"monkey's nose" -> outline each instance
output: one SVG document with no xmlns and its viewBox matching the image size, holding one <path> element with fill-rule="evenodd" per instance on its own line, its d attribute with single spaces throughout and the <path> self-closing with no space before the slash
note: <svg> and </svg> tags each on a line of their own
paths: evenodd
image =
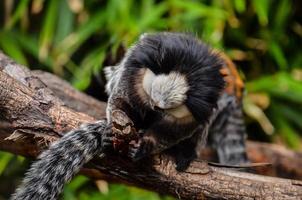
<svg viewBox="0 0 302 200">
<path fill-rule="evenodd" d="M 163 110 L 161 108 L 157 106 L 157 104 L 152 101 L 150 101 L 150 105 L 152 110 L 157 111 Z"/>
<path fill-rule="evenodd" d="M 153 110 L 157 111 L 161 111 L 163 110 L 159 107 L 158 106 L 154 106 L 153 109 Z"/>
</svg>

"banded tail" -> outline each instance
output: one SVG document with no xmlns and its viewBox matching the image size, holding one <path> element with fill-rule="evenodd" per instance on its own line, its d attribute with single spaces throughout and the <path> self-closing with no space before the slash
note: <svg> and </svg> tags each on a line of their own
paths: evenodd
<svg viewBox="0 0 302 200">
<path fill-rule="evenodd" d="M 221 105 L 221 109 L 217 117 L 214 121 L 210 129 L 210 134 L 209 134 L 212 147 L 217 150 L 219 162 L 223 164 L 234 165 L 249 163 L 246 152 L 245 139 L 246 141 L 246 133 L 241 105 L 234 96 L 224 95 L 218 104 L 226 104 L 222 106 Z"/>
<path fill-rule="evenodd" d="M 91 160 L 97 154 L 101 153 L 102 149 L 101 146 L 102 134 L 107 124 L 105 120 L 91 124 L 83 125 L 78 129 L 69 132 L 60 139 L 52 144 L 49 149 L 45 151 L 38 157 L 38 161 L 34 162 L 29 170 L 26 174 L 26 176 L 22 183 L 13 195 L 12 194 L 11 200 L 56 200 L 62 191 L 65 183 L 69 182 L 74 175 L 80 170 L 83 165 Z"/>
</svg>

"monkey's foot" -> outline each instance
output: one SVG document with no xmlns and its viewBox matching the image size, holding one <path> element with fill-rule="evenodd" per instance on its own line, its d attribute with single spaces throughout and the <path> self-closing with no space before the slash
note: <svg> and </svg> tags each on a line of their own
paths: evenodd
<svg viewBox="0 0 302 200">
<path fill-rule="evenodd" d="M 194 155 L 186 156 L 183 154 L 179 154 L 175 157 L 176 169 L 178 171 L 183 171 L 187 169 L 192 161 L 197 157 Z"/>
<path fill-rule="evenodd" d="M 189 166 L 193 160 L 197 158 L 196 152 L 194 147 L 194 143 L 193 145 L 190 141 L 185 141 L 175 146 L 170 149 L 167 150 L 166 153 L 172 156 L 174 159 L 176 166 L 176 170 L 179 171 L 185 171 Z"/>
<path fill-rule="evenodd" d="M 134 161 L 140 160 L 142 158 L 150 155 L 154 148 L 154 141 L 147 137 L 140 138 L 138 142 L 130 142 L 129 145 L 128 156 Z"/>
</svg>

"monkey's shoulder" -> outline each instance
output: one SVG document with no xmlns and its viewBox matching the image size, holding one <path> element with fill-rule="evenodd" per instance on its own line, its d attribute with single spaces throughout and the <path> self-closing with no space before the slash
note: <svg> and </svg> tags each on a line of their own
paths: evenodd
<svg viewBox="0 0 302 200">
<path fill-rule="evenodd" d="M 236 66 L 228 56 L 223 53 L 220 52 L 219 54 L 224 61 L 224 64 L 220 71 L 220 72 L 224 78 L 226 85 L 224 92 L 230 95 L 234 95 L 239 101 L 240 99 L 241 101 L 244 90 L 244 83 L 240 75 Z"/>
</svg>

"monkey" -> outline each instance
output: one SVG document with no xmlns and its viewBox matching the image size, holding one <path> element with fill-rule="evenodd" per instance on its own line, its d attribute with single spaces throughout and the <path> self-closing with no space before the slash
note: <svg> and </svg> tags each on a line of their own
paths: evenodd
<svg viewBox="0 0 302 200">
<path fill-rule="evenodd" d="M 199 149 L 204 146 L 209 134 L 209 142 L 217 151 L 219 161 L 224 164 L 235 164 L 248 162 L 245 150 L 245 132 L 241 107 L 241 88 L 237 82 L 231 79 L 238 76 L 221 55 L 213 50 L 206 44 L 189 34 L 164 32 L 143 34 L 139 39 L 137 43 L 130 47 L 123 59 L 118 65 L 104 68 L 107 79 L 106 90 L 109 96 L 106 111 L 106 120 L 82 126 L 66 134 L 40 155 L 38 160 L 31 167 L 21 185 L 11 199 L 15 200 L 22 199 L 57 199 L 63 188 L 64 184 L 70 180 L 79 170 L 83 165 L 97 155 L 110 153 L 113 149 L 114 136 L 111 130 L 112 122 L 112 113 L 115 109 L 124 111 L 134 123 L 141 134 L 138 140 L 129 144 L 129 150 L 128 154 L 131 159 L 138 162 L 142 159 L 151 155 L 164 152 L 170 154 L 174 157 L 177 170 L 182 171 L 188 167 L 191 161 L 198 157 Z"/>
</svg>

